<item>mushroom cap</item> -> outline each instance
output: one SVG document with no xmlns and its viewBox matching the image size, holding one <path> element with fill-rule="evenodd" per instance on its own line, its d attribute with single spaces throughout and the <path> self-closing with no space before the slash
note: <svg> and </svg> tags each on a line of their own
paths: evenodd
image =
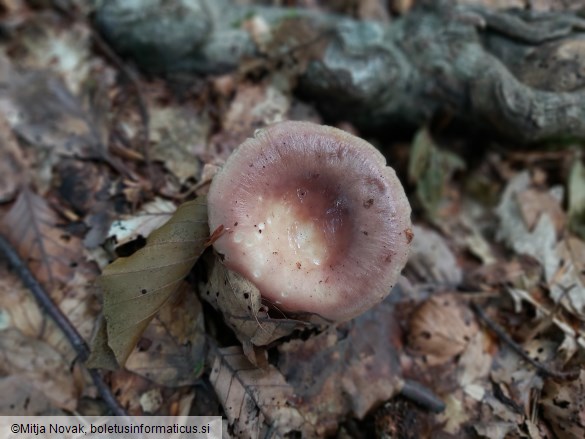
<svg viewBox="0 0 585 439">
<path fill-rule="evenodd" d="M 342 321 L 355 317 L 381 301 L 389 294 L 408 258 L 411 235 L 410 206 L 401 183 L 380 152 L 366 141 L 336 128 L 306 122 L 288 121 L 275 124 L 258 131 L 235 150 L 212 181 L 208 196 L 209 225 L 212 231 L 223 225 L 226 231 L 213 245 L 228 268 L 237 272 L 257 286 L 263 298 L 282 311 L 315 313 L 329 320 Z"/>
</svg>

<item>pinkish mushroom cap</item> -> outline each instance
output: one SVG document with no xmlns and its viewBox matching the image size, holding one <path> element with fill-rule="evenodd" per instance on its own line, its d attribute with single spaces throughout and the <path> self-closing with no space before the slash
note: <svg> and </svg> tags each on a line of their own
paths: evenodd
<svg viewBox="0 0 585 439">
<path fill-rule="evenodd" d="M 211 231 L 223 225 L 227 231 L 214 244 L 216 251 L 223 256 L 225 265 L 243 276 L 257 286 L 263 298 L 284 311 L 314 313 L 331 320 L 340 321 L 351 319 L 383 300 L 390 292 L 408 258 L 411 235 L 410 207 L 403 188 L 393 169 L 387 166 L 384 156 L 366 141 L 338 129 L 306 122 L 287 121 L 275 124 L 259 131 L 235 150 L 222 169 L 213 179 L 208 196 L 209 222 Z"/>
</svg>

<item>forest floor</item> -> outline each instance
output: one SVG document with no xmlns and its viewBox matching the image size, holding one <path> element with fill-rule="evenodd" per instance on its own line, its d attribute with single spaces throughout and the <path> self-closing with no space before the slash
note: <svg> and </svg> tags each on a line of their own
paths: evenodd
<svg viewBox="0 0 585 439">
<path fill-rule="evenodd" d="M 114 356 L 99 349 L 104 300 L 98 277 L 115 258 L 129 256 L 146 246 L 151 232 L 166 223 L 181 204 L 206 194 L 211 178 L 232 150 L 259 127 L 284 118 L 324 121 L 312 106 L 274 88 L 270 80 L 240 72 L 204 76 L 154 77 L 141 74 L 128 60 L 120 59 L 93 28 L 89 3 L 0 0 L 0 232 L 21 259 L 11 267 L 0 254 L 0 415 L 106 415 L 116 408 L 103 399 L 102 385 L 111 391 L 123 411 L 132 415 L 223 415 L 225 434 L 235 437 L 310 437 L 459 438 L 584 438 L 585 432 L 585 172 L 582 143 L 523 146 L 453 130 L 448 120 L 422 127 L 405 139 L 365 137 L 381 150 L 404 183 L 413 208 L 413 244 L 411 257 L 394 292 L 381 304 L 350 323 L 296 332 L 255 353 L 266 362 L 254 367 L 254 359 L 225 324 L 221 314 L 202 299 L 200 271 L 197 267 L 157 302 L 136 301 L 118 317 L 146 321 L 147 326 L 133 325 L 132 336 L 120 336 L 127 352 L 120 356 L 115 346 L 118 334 L 108 334 Z M 88 365 L 101 368 L 98 380 L 87 372 L 87 347 L 76 346 L 39 304 L 23 279 L 23 267 L 28 268 L 52 303 L 93 350 Z M 406 13 L 412 2 L 394 0 L 391 11 L 372 0 L 361 2 L 332 2 L 327 8 L 362 19 Z M 368 135 L 344 120 L 334 124 L 357 135 Z M 304 1 L 304 7 L 316 8 L 320 2 Z M 133 281 L 148 275 L 145 267 Z M 506 6 L 524 6 L 508 0 Z"/>
</svg>

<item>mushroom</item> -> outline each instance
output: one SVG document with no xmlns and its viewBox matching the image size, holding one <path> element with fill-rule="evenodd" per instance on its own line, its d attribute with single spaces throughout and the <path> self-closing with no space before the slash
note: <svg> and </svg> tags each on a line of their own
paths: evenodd
<svg viewBox="0 0 585 439">
<path fill-rule="evenodd" d="M 222 229 L 226 231 L 212 244 L 227 268 L 239 273 L 258 288 L 263 299 L 278 309 L 292 313 L 309 312 L 334 321 L 345 321 L 357 316 L 381 301 L 389 294 L 407 260 L 412 237 L 410 216 L 411 210 L 403 188 L 393 169 L 387 166 L 384 156 L 374 147 L 360 138 L 335 128 L 306 122 L 288 121 L 274 124 L 258 131 L 235 150 L 212 181 L 208 195 L 209 226 L 211 230 Z"/>
</svg>

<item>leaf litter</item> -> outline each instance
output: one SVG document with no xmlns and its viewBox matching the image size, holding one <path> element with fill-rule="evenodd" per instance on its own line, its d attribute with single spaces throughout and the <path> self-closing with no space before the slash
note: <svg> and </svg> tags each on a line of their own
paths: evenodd
<svg viewBox="0 0 585 439">
<path fill-rule="evenodd" d="M 104 314 L 106 322 L 108 343 L 120 365 L 124 364 L 141 335 L 157 312 L 166 304 L 178 289 L 182 280 L 189 273 L 205 247 L 205 241 L 208 237 L 207 210 L 205 202 L 195 201 L 183 204 L 169 221 L 150 235 L 145 246 L 130 258 L 120 258 L 105 268 L 100 278 L 100 285 L 104 292 Z"/>
<path fill-rule="evenodd" d="M 478 168 L 465 152 L 440 136 L 432 126 L 420 129 L 399 172 L 409 177 L 415 213 L 415 251 L 399 287 L 383 304 L 351 322 L 332 327 L 305 316 L 288 318 L 262 299 L 254 286 L 230 272 L 207 251 L 199 267 L 191 268 L 210 242 L 201 200 L 182 207 L 170 218 L 180 200 L 203 194 L 213 173 L 233 148 L 260 126 L 275 120 L 299 117 L 320 120 L 310 105 L 297 101 L 291 90 L 303 62 L 287 73 L 269 61 L 243 63 L 239 72 L 190 81 L 136 78 L 151 120 L 141 115 L 135 89 L 118 80 L 116 69 L 124 67 L 94 50 L 88 21 L 74 15 L 64 19 L 52 7 L 9 2 L 6 41 L 0 51 L 0 229 L 85 339 L 94 338 L 91 366 L 110 368 L 109 383 L 130 414 L 213 413 L 226 417 L 226 435 L 255 438 L 257 434 L 368 437 L 390 431 L 438 437 L 583 437 L 583 370 L 575 378 L 559 380 L 542 371 L 570 370 L 582 363 L 585 335 L 583 212 L 583 158 L 578 145 L 549 155 L 536 151 L 510 155 L 502 148 L 491 148 Z M 11 396 L 0 403 L 0 413 L 43 414 L 85 409 L 83 403 L 95 399 L 95 389 L 82 375 L 73 350 L 12 274 L 4 271 L 0 277 L 0 342 L 2 350 L 0 393 Z M 407 400 L 413 381 L 445 402 L 445 410 L 438 415 Z M 105 260 L 115 256 L 101 248 L 109 234 L 139 249 L 129 258 L 119 258 L 105 269 Z M 521 356 L 473 314 L 472 306 L 480 306 L 525 352 Z M 261 43 L 263 22 L 250 20 L 245 24 Z M 391 143 L 380 145 L 394 158 Z M 147 240 L 143 248 L 134 239 L 139 235 Z M 97 288 L 98 266 L 104 271 Z M 540 362 L 539 370 L 525 358 Z M 141 145 L 146 130 L 150 142 Z"/>
</svg>

